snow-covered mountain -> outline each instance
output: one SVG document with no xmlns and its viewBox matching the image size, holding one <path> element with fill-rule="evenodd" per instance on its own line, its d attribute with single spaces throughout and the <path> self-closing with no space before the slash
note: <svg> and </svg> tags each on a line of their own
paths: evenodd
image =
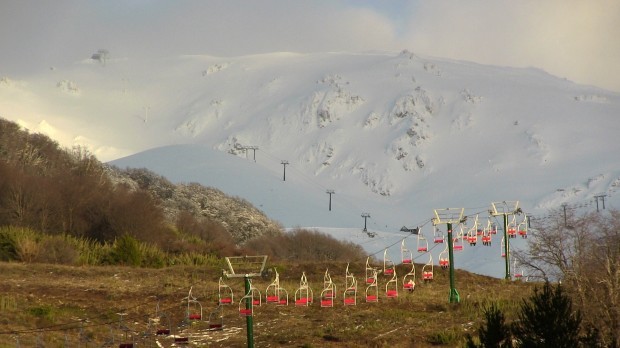
<svg viewBox="0 0 620 348">
<path fill-rule="evenodd" d="M 244 198 L 287 227 L 320 227 L 346 239 L 360 238 L 369 250 L 399 242 L 401 226 L 424 225 L 428 235 L 433 229 L 428 223 L 435 208 L 464 207 L 472 219 L 477 212 L 485 222 L 491 201 L 519 200 L 525 213 L 538 217 L 565 203 L 574 208 L 595 210 L 594 197 L 604 195 L 606 207 L 619 207 L 620 167 L 620 94 L 589 86 L 578 85 L 536 69 L 515 69 L 424 57 L 405 51 L 398 53 L 333 53 L 311 54 L 280 53 L 228 58 L 204 56 L 154 57 L 147 62 L 128 59 L 85 60 L 66 67 L 52 68 L 30 76 L 0 76 L 0 116 L 17 122 L 32 131 L 43 132 L 67 146 L 83 144 L 101 159 L 119 166 L 146 167 L 175 181 L 195 181 Z M 363 213 L 369 213 L 368 229 L 380 234 L 375 240 L 359 232 L 364 225 Z M 327 210 L 331 196 L 332 210 Z"/>
</svg>

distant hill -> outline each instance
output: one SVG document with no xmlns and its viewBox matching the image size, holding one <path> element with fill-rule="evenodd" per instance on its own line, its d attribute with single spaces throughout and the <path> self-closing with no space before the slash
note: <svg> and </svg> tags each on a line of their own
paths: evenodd
<svg viewBox="0 0 620 348">
<path fill-rule="evenodd" d="M 167 239 L 168 226 L 175 226 L 182 213 L 199 220 L 206 220 L 223 228 L 238 243 L 266 234 L 278 234 L 282 228 L 245 200 L 228 196 L 219 190 L 194 183 L 188 184 L 173 184 L 163 177 L 145 169 L 118 169 L 101 163 L 85 149 L 78 147 L 69 150 L 61 148 L 56 142 L 44 135 L 24 131 L 15 123 L 0 118 L 0 168 L 2 173 L 0 181 L 0 224 L 28 227 L 52 234 L 67 233 L 77 236 L 84 236 L 102 241 L 109 240 L 127 233 L 148 241 L 159 241 Z"/>
</svg>

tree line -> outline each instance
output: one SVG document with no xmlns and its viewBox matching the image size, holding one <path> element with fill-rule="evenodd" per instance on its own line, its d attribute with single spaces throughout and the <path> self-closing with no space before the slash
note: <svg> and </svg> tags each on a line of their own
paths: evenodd
<svg viewBox="0 0 620 348">
<path fill-rule="evenodd" d="M 519 262 L 526 267 L 530 276 L 544 281 L 544 286 L 536 290 L 529 300 L 523 302 L 517 318 L 507 318 L 495 303 L 484 310 L 485 322 L 479 329 L 477 338 L 469 337 L 468 347 L 620 347 L 620 213 L 617 209 L 578 215 L 572 212 L 566 217 L 558 210 L 551 211 L 546 219 L 536 219 L 532 226 L 527 250 L 514 253 Z"/>
<path fill-rule="evenodd" d="M 32 246 L 42 243 L 68 244 L 67 248 L 77 248 L 71 239 L 83 240 L 78 245 L 110 245 L 123 238 L 153 246 L 166 253 L 193 253 L 219 257 L 258 253 L 265 253 L 275 258 L 291 258 L 280 250 L 276 251 L 261 246 L 260 238 L 284 240 L 301 238 L 295 234 L 285 234 L 279 225 L 243 199 L 226 196 L 223 192 L 194 183 L 174 185 L 164 178 L 145 169 L 121 169 L 108 166 L 98 161 L 94 155 L 81 146 L 65 150 L 47 136 L 23 130 L 15 123 L 0 118 L 0 227 L 12 227 L 0 231 L 0 250 L 5 247 L 4 259 L 16 258 L 23 261 L 50 260 L 54 257 L 31 257 L 25 249 L 44 251 L 52 249 Z M 317 246 L 317 252 L 307 254 L 308 260 L 325 259 L 325 255 L 334 260 L 341 260 L 340 256 L 363 253 L 361 248 L 335 240 L 323 241 L 329 237 L 316 233 L 309 233 L 318 245 L 330 250 L 324 252 Z M 119 258 L 108 257 L 108 264 Z M 290 242 L 301 247 L 307 244 Z M 49 241 L 51 236 L 56 237 L 54 242 Z M 289 248 L 291 253 L 300 253 Z M 340 252 L 332 250 L 342 248 Z"/>
</svg>

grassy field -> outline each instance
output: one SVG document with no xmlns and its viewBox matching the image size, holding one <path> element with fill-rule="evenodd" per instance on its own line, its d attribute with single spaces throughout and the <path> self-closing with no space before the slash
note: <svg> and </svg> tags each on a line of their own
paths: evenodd
<svg viewBox="0 0 620 348">
<path fill-rule="evenodd" d="M 0 347 L 120 347 L 121 343 L 135 342 L 136 347 L 174 347 L 174 337 L 188 337 L 191 346 L 220 347 L 246 347 L 246 319 L 238 314 L 238 301 L 243 295 L 243 278 L 232 278 L 225 281 L 234 291 L 235 303 L 222 307 L 224 330 L 209 331 L 209 314 L 217 309 L 218 283 L 222 268 L 176 267 L 153 269 L 118 267 L 76 267 L 41 264 L 0 263 Z M 403 291 L 400 280 L 410 266 L 396 266 L 399 277 L 399 296 L 390 300 L 384 296 L 387 276 L 378 275 L 380 299 L 378 303 L 365 303 L 365 266 L 363 262 L 349 266 L 358 281 L 357 305 L 347 307 L 342 304 L 346 264 L 338 263 L 291 264 L 287 263 L 268 264 L 268 268 L 277 267 L 282 287 L 288 291 L 291 302 L 287 307 L 264 303 L 265 289 L 272 281 L 271 277 L 253 279 L 253 284 L 263 295 L 263 304 L 253 310 L 255 347 L 428 347 L 432 346 L 455 347 L 461 346 L 467 333 L 474 335 L 482 317 L 482 308 L 495 301 L 509 318 L 513 318 L 522 298 L 531 296 L 532 283 L 510 282 L 460 271 L 456 273 L 456 287 L 462 300 L 457 304 L 449 304 L 449 280 L 447 271 L 435 268 L 433 281 L 425 284 L 418 279 L 414 292 Z M 303 271 L 307 275 L 309 284 L 314 292 L 314 303 L 306 308 L 293 305 L 293 297 Z M 322 309 L 318 298 L 323 286 L 323 277 L 327 268 L 337 288 L 335 307 Z M 198 302 L 193 304 L 191 311 L 203 310 L 202 319 L 183 326 L 189 289 Z M 171 336 L 155 335 L 156 331 L 166 328 L 171 330 Z M 416 271 L 421 275 L 421 265 L 416 265 Z"/>
</svg>

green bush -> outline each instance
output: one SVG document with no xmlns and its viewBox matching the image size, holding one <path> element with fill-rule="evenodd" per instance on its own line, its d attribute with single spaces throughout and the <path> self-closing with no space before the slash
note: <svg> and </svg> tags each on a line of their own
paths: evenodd
<svg viewBox="0 0 620 348">
<path fill-rule="evenodd" d="M 512 347 L 510 327 L 506 324 L 504 315 L 496 303 L 493 303 L 484 309 L 485 323 L 478 328 L 478 339 L 480 344 L 475 343 L 471 335 L 467 334 L 467 348 L 478 348 L 476 347 L 489 348 Z"/>
<path fill-rule="evenodd" d="M 542 289 L 536 288 L 530 299 L 522 303 L 519 320 L 515 322 L 512 330 L 521 347 L 540 347 L 571 348 L 580 346 L 580 331 L 582 319 L 580 311 L 574 311 L 570 297 L 565 293 L 560 285 L 553 286 L 546 282 Z"/>
<path fill-rule="evenodd" d="M 462 339 L 461 334 L 451 329 L 447 329 L 441 331 L 430 334 L 427 338 L 428 342 L 433 345 L 446 345 L 453 346 L 457 344 Z"/>
<path fill-rule="evenodd" d="M 116 239 L 111 250 L 109 262 L 113 264 L 117 264 L 135 266 L 140 266 L 142 259 L 142 255 L 140 249 L 140 244 L 133 236 L 125 235 L 117 239 Z"/>
<path fill-rule="evenodd" d="M 0 260 L 5 261 L 19 261 L 30 262 L 34 260 L 38 254 L 40 234 L 30 229 L 11 226 L 0 227 Z"/>
<path fill-rule="evenodd" d="M 30 308 L 28 311 L 30 314 L 39 318 L 45 319 L 53 322 L 55 318 L 56 314 L 52 306 L 46 305 L 41 305 L 43 306 L 38 306 Z"/>
<path fill-rule="evenodd" d="M 0 261 L 12 261 L 17 259 L 16 247 L 13 233 L 11 227 L 2 227 L 0 230 Z"/>
</svg>

